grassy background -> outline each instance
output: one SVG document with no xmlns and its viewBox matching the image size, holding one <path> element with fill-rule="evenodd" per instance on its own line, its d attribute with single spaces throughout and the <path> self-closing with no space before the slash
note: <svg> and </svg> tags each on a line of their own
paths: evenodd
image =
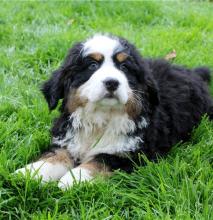
<svg viewBox="0 0 213 220">
<path fill-rule="evenodd" d="M 23 180 L 11 175 L 14 170 L 35 159 L 40 153 L 46 149 L 50 141 L 49 132 L 52 119 L 58 114 L 56 110 L 50 114 L 43 98 L 39 91 L 39 86 L 60 63 L 73 42 L 79 41 L 96 32 L 110 32 L 124 37 L 136 44 L 143 56 L 162 57 L 173 49 L 177 51 L 176 63 L 185 65 L 190 67 L 205 64 L 212 67 L 213 63 L 213 4 L 206 2 L 128 2 L 59 2 L 12 2 L 0 1 L 0 8 L 0 219 L 128 219 L 213 219 L 213 146 L 213 125 L 205 118 L 197 129 L 193 133 L 191 140 L 174 148 L 167 159 L 161 161 L 157 164 L 148 163 L 145 167 L 140 168 L 131 175 L 117 172 L 115 176 L 104 180 L 99 178 L 92 184 L 85 184 L 79 185 L 64 193 L 58 189 L 56 183 L 52 183 L 42 186 L 37 181 Z"/>
</svg>

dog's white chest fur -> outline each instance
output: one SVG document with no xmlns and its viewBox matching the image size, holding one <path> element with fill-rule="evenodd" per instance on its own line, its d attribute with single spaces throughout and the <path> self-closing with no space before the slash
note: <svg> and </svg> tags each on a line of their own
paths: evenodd
<svg viewBox="0 0 213 220">
<path fill-rule="evenodd" d="M 79 108 L 71 115 L 72 125 L 72 129 L 68 130 L 63 140 L 53 139 L 54 143 L 58 144 L 63 147 L 66 146 L 69 151 L 74 158 L 78 158 L 85 162 L 91 159 L 96 155 L 101 153 L 114 154 L 119 154 L 135 150 L 139 147 L 138 143 L 143 141 L 138 137 L 131 137 L 130 133 L 135 132 L 136 126 L 133 120 L 129 119 L 127 113 L 119 113 L 115 111 L 95 111 L 91 113 L 88 109 Z"/>
</svg>

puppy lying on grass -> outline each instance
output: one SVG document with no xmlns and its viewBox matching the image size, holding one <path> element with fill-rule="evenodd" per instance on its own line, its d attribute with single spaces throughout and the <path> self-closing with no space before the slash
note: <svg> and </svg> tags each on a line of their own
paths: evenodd
<svg viewBox="0 0 213 220">
<path fill-rule="evenodd" d="M 212 101 L 207 86 L 210 81 L 210 71 L 203 67 L 192 69 L 188 69 L 180 66 L 172 65 L 165 60 L 152 60 L 142 58 L 134 46 L 126 40 L 119 37 L 99 34 L 92 37 L 83 42 L 75 44 L 68 54 L 64 62 L 58 70 L 54 71 L 50 79 L 43 84 L 42 91 L 50 109 L 55 109 L 60 99 L 62 99 L 61 112 L 60 117 L 55 120 L 51 131 L 52 141 L 49 152 L 45 153 L 38 161 L 16 171 L 25 174 L 29 171 L 32 176 L 42 178 L 42 181 L 59 180 L 58 186 L 63 189 L 71 187 L 74 182 L 89 181 L 98 173 L 106 174 L 116 169 L 120 169 L 127 172 L 132 172 L 135 163 L 139 163 L 139 153 L 145 154 L 149 160 L 156 160 L 157 156 L 165 156 L 172 146 L 182 140 L 187 140 L 193 128 L 198 125 L 203 115 L 206 114 L 212 117 Z"/>
</svg>

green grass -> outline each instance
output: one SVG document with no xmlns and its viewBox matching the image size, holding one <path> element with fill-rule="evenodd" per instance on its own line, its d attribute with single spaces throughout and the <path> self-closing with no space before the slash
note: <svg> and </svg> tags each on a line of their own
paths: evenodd
<svg viewBox="0 0 213 220">
<path fill-rule="evenodd" d="M 213 124 L 205 117 L 200 126 L 194 131 L 191 139 L 188 143 L 180 144 L 172 150 L 167 159 L 160 160 L 158 164 L 147 162 L 147 166 L 139 168 L 131 176 L 117 171 L 113 177 L 106 179 L 99 178 L 92 184 L 85 184 L 77 185 L 67 192 L 59 190 L 56 183 L 51 183 L 43 186 L 38 182 L 28 179 L 24 180 L 10 174 L 16 169 L 37 158 L 47 147 L 50 141 L 49 132 L 52 120 L 58 114 L 56 110 L 50 114 L 46 104 L 39 90 L 41 84 L 62 61 L 68 49 L 74 42 L 84 39 L 94 33 L 99 32 L 108 32 L 125 37 L 135 44 L 143 55 L 149 57 L 162 57 L 173 49 L 177 51 L 176 63 L 190 67 L 204 64 L 213 67 L 213 4 L 206 2 L 161 2 L 157 1 L 137 2 L 93 2 L 58 2 L 54 1 L 36 2 L 0 1 L 0 8 L 0 219 L 117 219 L 161 219 L 165 220 L 174 219 L 213 219 Z"/>
</svg>

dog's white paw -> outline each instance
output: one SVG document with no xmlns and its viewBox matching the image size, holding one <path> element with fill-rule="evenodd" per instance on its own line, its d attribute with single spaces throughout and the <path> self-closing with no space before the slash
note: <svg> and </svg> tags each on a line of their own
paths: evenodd
<svg viewBox="0 0 213 220">
<path fill-rule="evenodd" d="M 77 183 L 91 180 L 93 177 L 88 169 L 77 167 L 66 173 L 60 180 L 58 184 L 58 187 L 62 189 L 62 190 L 66 190 L 71 187 L 72 187 L 74 183 Z"/>
<path fill-rule="evenodd" d="M 29 174 L 31 178 L 35 178 L 36 179 L 41 178 L 42 180 L 42 182 L 47 182 L 53 180 L 57 180 L 61 178 L 67 171 L 67 167 L 64 166 L 60 164 L 53 164 L 48 162 L 42 161 L 37 161 L 37 162 L 29 164 L 26 167 L 16 170 L 15 173 L 22 173 L 25 177 L 28 173 Z"/>
</svg>

